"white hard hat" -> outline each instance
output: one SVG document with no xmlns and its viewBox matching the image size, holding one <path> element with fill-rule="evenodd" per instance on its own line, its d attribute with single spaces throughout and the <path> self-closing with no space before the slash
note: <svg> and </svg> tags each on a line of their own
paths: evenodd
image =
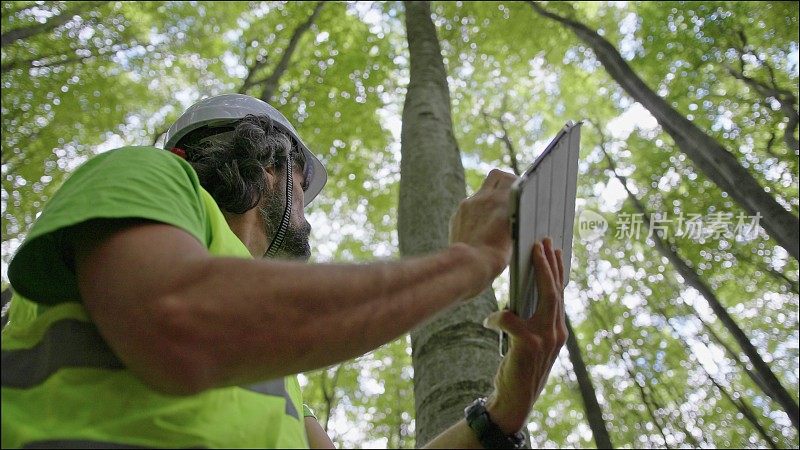
<svg viewBox="0 0 800 450">
<path fill-rule="evenodd" d="M 253 97 L 241 94 L 225 94 L 204 99 L 196 103 L 187 109 L 168 130 L 165 136 L 165 149 L 170 150 L 186 135 L 202 127 L 222 127 L 220 132 L 229 131 L 234 123 L 248 115 L 265 116 L 269 117 L 277 127 L 288 134 L 298 145 L 305 155 L 307 180 L 308 187 L 304 194 L 304 202 L 307 206 L 317 195 L 321 191 L 327 180 L 327 172 L 323 165 L 303 142 L 294 128 L 284 116 L 276 109 L 267 103 Z"/>
</svg>

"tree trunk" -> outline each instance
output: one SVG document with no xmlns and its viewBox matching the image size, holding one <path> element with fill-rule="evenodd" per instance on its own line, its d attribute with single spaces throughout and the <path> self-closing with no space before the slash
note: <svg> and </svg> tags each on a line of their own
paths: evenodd
<svg viewBox="0 0 800 450">
<path fill-rule="evenodd" d="M 466 195 L 464 171 L 452 128 L 450 100 L 445 69 L 435 28 L 431 18 L 430 2 L 404 2 L 406 13 L 405 20 L 410 57 L 410 78 L 402 116 L 401 149 L 401 173 L 398 218 L 398 231 L 400 251 L 403 256 L 420 255 L 446 248 L 449 244 L 449 221 L 458 204 Z M 412 332 L 416 426 L 417 445 L 423 444 L 463 417 L 463 409 L 476 398 L 491 393 L 494 374 L 499 363 L 498 336 L 482 326 L 483 319 L 498 308 L 494 294 L 490 287 L 474 299 L 450 309 Z"/>
<path fill-rule="evenodd" d="M 579 38 L 592 48 L 596 56 L 609 74 L 631 97 L 648 109 L 662 127 L 673 139 L 680 150 L 712 181 L 729 194 L 751 215 L 761 215 L 761 224 L 771 237 L 795 259 L 800 259 L 800 220 L 778 203 L 738 161 L 734 156 L 715 139 L 704 132 L 671 106 L 644 83 L 622 57 L 614 46 L 597 33 L 578 21 L 555 14 L 543 8 L 533 1 L 528 2 L 538 14 L 556 21 L 571 29 Z"/>
<path fill-rule="evenodd" d="M 609 449 L 614 448 L 608 432 L 606 421 L 603 417 L 602 410 L 597 400 L 596 394 L 594 386 L 583 359 L 578 341 L 568 317 L 566 317 L 566 323 L 569 332 L 567 342 L 569 357 L 579 385 L 587 419 L 593 434 L 597 448 L 604 448 Z"/>
<path fill-rule="evenodd" d="M 743 331 L 729 314 L 714 292 L 702 279 L 677 253 L 673 246 L 657 233 L 653 233 L 652 238 L 659 253 L 667 258 L 684 280 L 687 285 L 695 289 L 705 298 L 709 305 L 725 328 L 729 331 L 751 362 L 760 380 L 754 379 L 764 390 L 766 394 L 772 398 L 783 408 L 796 428 L 800 431 L 800 411 L 798 411 L 798 404 L 784 387 L 760 355 L 755 347 Z M 626 191 L 629 199 L 637 211 L 642 215 L 644 223 L 650 223 L 650 215 L 641 202 L 629 189 L 626 178 L 618 174 L 613 160 L 604 148 L 605 139 L 599 126 L 594 122 L 590 121 L 601 136 L 601 143 L 600 147 L 614 176 L 618 179 Z"/>
</svg>

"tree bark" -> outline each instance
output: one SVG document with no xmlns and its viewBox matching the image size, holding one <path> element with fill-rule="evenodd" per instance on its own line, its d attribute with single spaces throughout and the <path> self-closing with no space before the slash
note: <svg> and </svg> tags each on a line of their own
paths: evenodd
<svg viewBox="0 0 800 450">
<path fill-rule="evenodd" d="M 20 28 L 7 31 L 0 35 L 0 47 L 5 47 L 19 40 L 30 38 L 39 34 L 48 32 L 66 23 L 75 16 L 108 3 L 108 1 L 98 1 L 94 2 L 86 2 L 64 11 L 59 15 L 52 18 L 44 23 L 38 23 Z"/>
<path fill-rule="evenodd" d="M 755 347 L 744 332 L 729 314 L 714 292 L 702 279 L 677 253 L 673 245 L 668 242 L 656 232 L 652 236 L 657 251 L 663 256 L 667 258 L 684 280 L 687 285 L 693 288 L 705 298 L 709 305 L 725 328 L 729 331 L 752 364 L 762 383 L 755 380 L 764 390 L 766 394 L 773 398 L 785 411 L 796 428 L 800 431 L 800 414 L 797 403 L 785 388 L 760 355 Z M 604 148 L 605 139 L 599 126 L 594 122 L 590 121 L 601 136 L 601 143 L 600 147 L 614 176 L 620 181 L 635 209 L 642 215 L 644 223 L 650 223 L 650 215 L 642 203 L 629 189 L 626 178 L 618 174 L 613 160 Z"/>
<path fill-rule="evenodd" d="M 303 35 L 312 25 L 325 3 L 324 1 L 320 1 L 315 6 L 310 16 L 294 30 L 289 42 L 278 63 L 271 74 L 266 79 L 256 82 L 251 82 L 254 84 L 261 84 L 263 88 L 260 99 L 268 103 L 270 102 L 278 86 L 278 82 L 287 69 L 292 56 L 295 51 L 298 44 Z"/>
<path fill-rule="evenodd" d="M 596 32 L 578 21 L 558 15 L 543 8 L 535 2 L 529 1 L 533 9 L 540 15 L 556 21 L 569 28 L 583 41 L 592 48 L 596 56 L 609 74 L 628 94 L 650 111 L 664 130 L 671 136 L 680 150 L 712 181 L 739 203 L 749 214 L 761 216 L 761 224 L 771 237 L 795 259 L 800 259 L 800 220 L 778 203 L 738 161 L 734 156 L 715 139 L 700 129 L 684 116 L 673 108 L 662 98 L 644 83 L 622 57 L 614 46 Z"/>
<path fill-rule="evenodd" d="M 430 3 L 426 1 L 405 2 L 405 21 L 410 57 L 410 78 L 402 115 L 401 148 L 401 173 L 398 214 L 398 231 L 400 251 L 403 256 L 420 255 L 446 248 L 449 244 L 449 221 L 460 200 L 466 196 L 466 186 L 460 152 L 452 130 L 451 107 L 446 72 L 436 31 L 431 18 Z M 412 332 L 416 426 L 417 445 L 423 444 L 463 417 L 463 409 L 476 398 L 491 393 L 494 374 L 499 363 L 498 336 L 482 326 L 483 319 L 498 308 L 493 290 L 489 288 L 475 298 L 452 308 Z"/>
</svg>

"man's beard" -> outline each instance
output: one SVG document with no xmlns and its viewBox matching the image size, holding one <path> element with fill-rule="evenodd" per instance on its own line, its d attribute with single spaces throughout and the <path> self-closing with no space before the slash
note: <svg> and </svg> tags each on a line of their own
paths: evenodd
<svg viewBox="0 0 800 450">
<path fill-rule="evenodd" d="M 275 258 L 288 259 L 293 259 L 307 261 L 310 257 L 310 253 L 309 237 L 311 229 L 310 223 L 304 219 L 303 224 L 298 226 L 290 220 L 289 225 L 284 236 L 282 243 L 275 254 Z M 266 223 L 266 229 L 267 235 L 274 239 L 282 220 L 285 208 L 285 192 L 273 192 L 267 195 L 266 205 L 259 207 L 259 210 Z"/>
</svg>

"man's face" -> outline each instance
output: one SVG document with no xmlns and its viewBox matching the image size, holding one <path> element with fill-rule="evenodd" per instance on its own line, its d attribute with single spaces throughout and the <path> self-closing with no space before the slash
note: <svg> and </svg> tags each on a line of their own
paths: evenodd
<svg viewBox="0 0 800 450">
<path fill-rule="evenodd" d="M 292 163 L 293 186 L 292 209 L 289 224 L 281 246 L 276 253 L 276 258 L 308 260 L 310 256 L 309 238 L 311 226 L 304 216 L 304 194 L 303 187 L 305 183 L 303 172 L 298 163 Z M 284 213 L 286 201 L 286 170 L 278 172 L 272 190 L 266 197 L 259 209 L 264 220 L 269 243 L 277 232 Z"/>
</svg>

